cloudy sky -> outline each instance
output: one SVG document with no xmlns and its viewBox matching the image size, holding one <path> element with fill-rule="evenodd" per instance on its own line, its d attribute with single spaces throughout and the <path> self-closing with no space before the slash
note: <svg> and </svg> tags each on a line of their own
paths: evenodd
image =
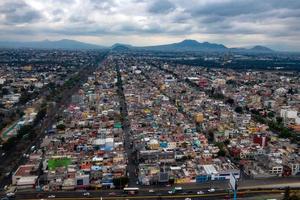
<svg viewBox="0 0 300 200">
<path fill-rule="evenodd" d="M 108 45 L 118 42 L 142 46 L 175 42 L 188 38 L 198 40 L 225 44 L 230 47 L 245 47 L 260 44 L 280 50 L 300 51 L 300 0 L 0 0 L 0 40 L 21 41 L 32 41 L 48 39 L 52 40 L 63 39 L 74 39 L 97 44 Z"/>
</svg>

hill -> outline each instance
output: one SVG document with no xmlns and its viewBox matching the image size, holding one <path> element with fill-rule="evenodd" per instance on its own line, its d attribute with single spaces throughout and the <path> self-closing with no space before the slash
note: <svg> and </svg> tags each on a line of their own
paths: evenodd
<svg viewBox="0 0 300 200">
<path fill-rule="evenodd" d="M 105 47 L 97 45 L 81 42 L 74 40 L 70 40 L 64 39 L 62 40 L 55 41 L 45 40 L 41 41 L 25 42 L 0 42 L 0 47 L 3 48 L 28 48 L 47 49 L 98 49 L 105 48 Z"/>
</svg>

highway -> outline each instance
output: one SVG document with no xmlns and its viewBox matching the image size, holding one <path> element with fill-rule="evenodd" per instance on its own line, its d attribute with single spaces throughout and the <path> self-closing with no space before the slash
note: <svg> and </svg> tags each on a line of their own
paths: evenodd
<svg viewBox="0 0 300 200">
<path fill-rule="evenodd" d="M 200 197 L 204 197 L 208 199 L 214 199 L 217 197 L 224 197 L 228 195 L 228 190 L 229 188 L 227 180 L 222 182 L 211 182 L 200 184 L 188 184 L 180 185 L 182 188 L 181 194 L 175 194 L 171 195 L 167 192 L 174 188 L 174 186 L 154 186 L 140 187 L 139 193 L 135 196 L 128 196 L 124 194 L 122 190 L 112 189 L 99 190 L 93 191 L 89 191 L 90 194 L 89 199 L 98 199 L 101 197 L 104 199 L 128 199 L 132 198 L 141 199 L 153 199 L 161 197 L 164 199 L 168 198 L 172 199 L 182 197 L 196 198 Z M 299 190 L 300 186 L 300 181 L 296 178 L 291 179 L 287 178 L 283 178 L 281 179 L 276 179 L 241 181 L 238 188 L 239 192 L 239 196 L 246 196 L 246 197 L 257 194 L 261 194 L 263 195 L 277 193 L 275 194 L 280 194 L 284 192 L 284 188 L 288 186 Z M 46 192 L 37 192 L 30 190 L 32 191 L 18 191 L 16 194 L 16 199 L 39 199 L 46 198 L 50 195 L 55 195 L 57 199 L 77 199 L 88 198 L 83 196 L 84 191 L 68 191 Z M 208 189 L 212 187 L 217 191 L 213 193 L 209 193 Z M 196 194 L 201 191 L 205 194 L 198 195 Z M 154 192 L 148 192 L 151 188 Z"/>
<path fill-rule="evenodd" d="M 160 200 L 169 199 L 184 199 L 188 198 L 205 200 L 206 199 L 227 199 L 232 198 L 232 193 L 228 193 L 228 191 L 222 190 L 221 191 L 217 191 L 213 193 L 209 193 L 199 194 L 195 191 L 191 191 L 180 193 L 173 194 L 157 193 L 148 193 L 144 191 L 139 193 L 135 195 L 129 195 L 121 193 L 117 193 L 113 195 L 107 195 L 100 191 L 90 192 L 90 196 L 84 196 L 84 192 L 60 192 L 52 193 L 52 195 L 55 195 L 55 199 L 63 200 L 80 199 L 100 200 L 129 199 L 162 199 Z M 257 189 L 253 190 L 240 191 L 238 194 L 238 199 L 246 199 L 250 197 L 257 197 L 262 196 L 262 197 L 270 195 L 280 195 L 280 196 L 284 193 L 284 189 L 265 189 L 263 190 Z M 29 200 L 42 199 L 47 198 L 49 194 L 44 194 L 38 195 L 34 193 L 25 193 L 23 194 L 18 194 L 16 199 L 24 199 Z M 292 192 L 296 192 L 293 189 Z"/>
</svg>

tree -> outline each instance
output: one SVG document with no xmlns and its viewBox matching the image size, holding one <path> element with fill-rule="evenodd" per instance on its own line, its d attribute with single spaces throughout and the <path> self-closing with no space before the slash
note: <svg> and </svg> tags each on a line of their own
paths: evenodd
<svg viewBox="0 0 300 200">
<path fill-rule="evenodd" d="M 217 155 L 220 157 L 224 157 L 226 154 L 225 147 L 224 143 L 220 142 L 216 142 L 215 145 L 216 146 L 220 149 Z"/>
<path fill-rule="evenodd" d="M 34 121 L 34 125 L 38 124 L 45 116 L 47 112 L 46 109 L 46 107 L 44 107 L 40 110 L 38 111 L 40 112 L 38 112 Z"/>
<path fill-rule="evenodd" d="M 234 104 L 234 100 L 232 98 L 228 98 L 226 101 L 227 104 L 233 105 Z"/>
<path fill-rule="evenodd" d="M 289 200 L 290 196 L 290 187 L 286 187 L 285 189 L 284 196 L 283 200 Z"/>
<path fill-rule="evenodd" d="M 9 92 L 8 88 L 4 88 L 6 87 L 2 88 L 2 95 L 8 95 L 9 93 Z"/>
<path fill-rule="evenodd" d="M 281 117 L 276 117 L 276 121 L 280 124 L 283 122 L 283 118 Z"/>
<path fill-rule="evenodd" d="M 23 126 L 18 130 L 17 139 L 21 139 L 24 135 L 29 134 L 29 136 L 32 136 L 30 137 L 34 136 L 35 132 L 34 134 L 33 126 L 31 125 L 25 125 Z"/>
<path fill-rule="evenodd" d="M 235 113 L 236 112 L 240 114 L 244 113 L 243 112 L 243 108 L 239 106 L 238 105 L 235 109 Z"/>
<path fill-rule="evenodd" d="M 8 151 L 14 147 L 15 147 L 16 142 L 17 138 L 15 136 L 10 138 L 3 144 L 3 149 L 4 151 Z"/>
<path fill-rule="evenodd" d="M 23 93 L 22 91 L 19 101 L 20 104 L 24 104 L 28 102 L 29 101 L 31 97 L 29 93 L 26 91 L 24 91 Z"/>
<path fill-rule="evenodd" d="M 113 183 L 116 188 L 124 188 L 129 182 L 129 178 L 127 177 L 121 177 L 119 178 L 115 178 L 113 179 Z"/>
<path fill-rule="evenodd" d="M 220 149 L 217 155 L 219 156 L 217 157 L 223 157 L 227 154 L 226 153 L 224 149 Z"/>
<path fill-rule="evenodd" d="M 274 118 L 275 116 L 274 112 L 270 111 L 272 112 L 268 112 L 268 117 L 270 118 Z"/>
<path fill-rule="evenodd" d="M 230 144 L 230 140 L 228 139 L 227 138 L 224 142 L 225 145 L 229 145 Z"/>
<path fill-rule="evenodd" d="M 65 130 L 65 125 L 63 124 L 58 124 L 56 128 L 60 130 Z"/>
<path fill-rule="evenodd" d="M 233 86 L 237 85 L 237 82 L 234 80 L 227 80 L 226 83 L 228 85 L 235 85 Z"/>
</svg>

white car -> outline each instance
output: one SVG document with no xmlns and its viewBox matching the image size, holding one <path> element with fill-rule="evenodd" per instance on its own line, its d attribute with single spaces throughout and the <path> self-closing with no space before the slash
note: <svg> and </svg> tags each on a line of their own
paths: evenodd
<svg viewBox="0 0 300 200">
<path fill-rule="evenodd" d="M 213 188 L 211 188 L 207 191 L 210 192 L 215 192 L 215 189 Z"/>
<path fill-rule="evenodd" d="M 173 191 L 171 190 L 168 191 L 169 194 L 173 194 Z"/>
<path fill-rule="evenodd" d="M 204 192 L 202 191 L 198 191 L 197 194 L 204 194 Z"/>
<path fill-rule="evenodd" d="M 185 198 L 185 200 L 191 200 L 191 198 Z"/>
<path fill-rule="evenodd" d="M 155 190 L 151 189 L 150 188 L 149 193 L 154 193 L 154 191 Z"/>
<path fill-rule="evenodd" d="M 14 197 L 15 195 L 15 193 L 11 192 L 10 192 L 5 195 L 8 197 Z"/>
<path fill-rule="evenodd" d="M 90 196 L 90 193 L 88 192 L 83 193 L 84 196 Z"/>
<path fill-rule="evenodd" d="M 49 195 L 48 198 L 55 198 L 57 196 L 53 195 Z"/>
</svg>

